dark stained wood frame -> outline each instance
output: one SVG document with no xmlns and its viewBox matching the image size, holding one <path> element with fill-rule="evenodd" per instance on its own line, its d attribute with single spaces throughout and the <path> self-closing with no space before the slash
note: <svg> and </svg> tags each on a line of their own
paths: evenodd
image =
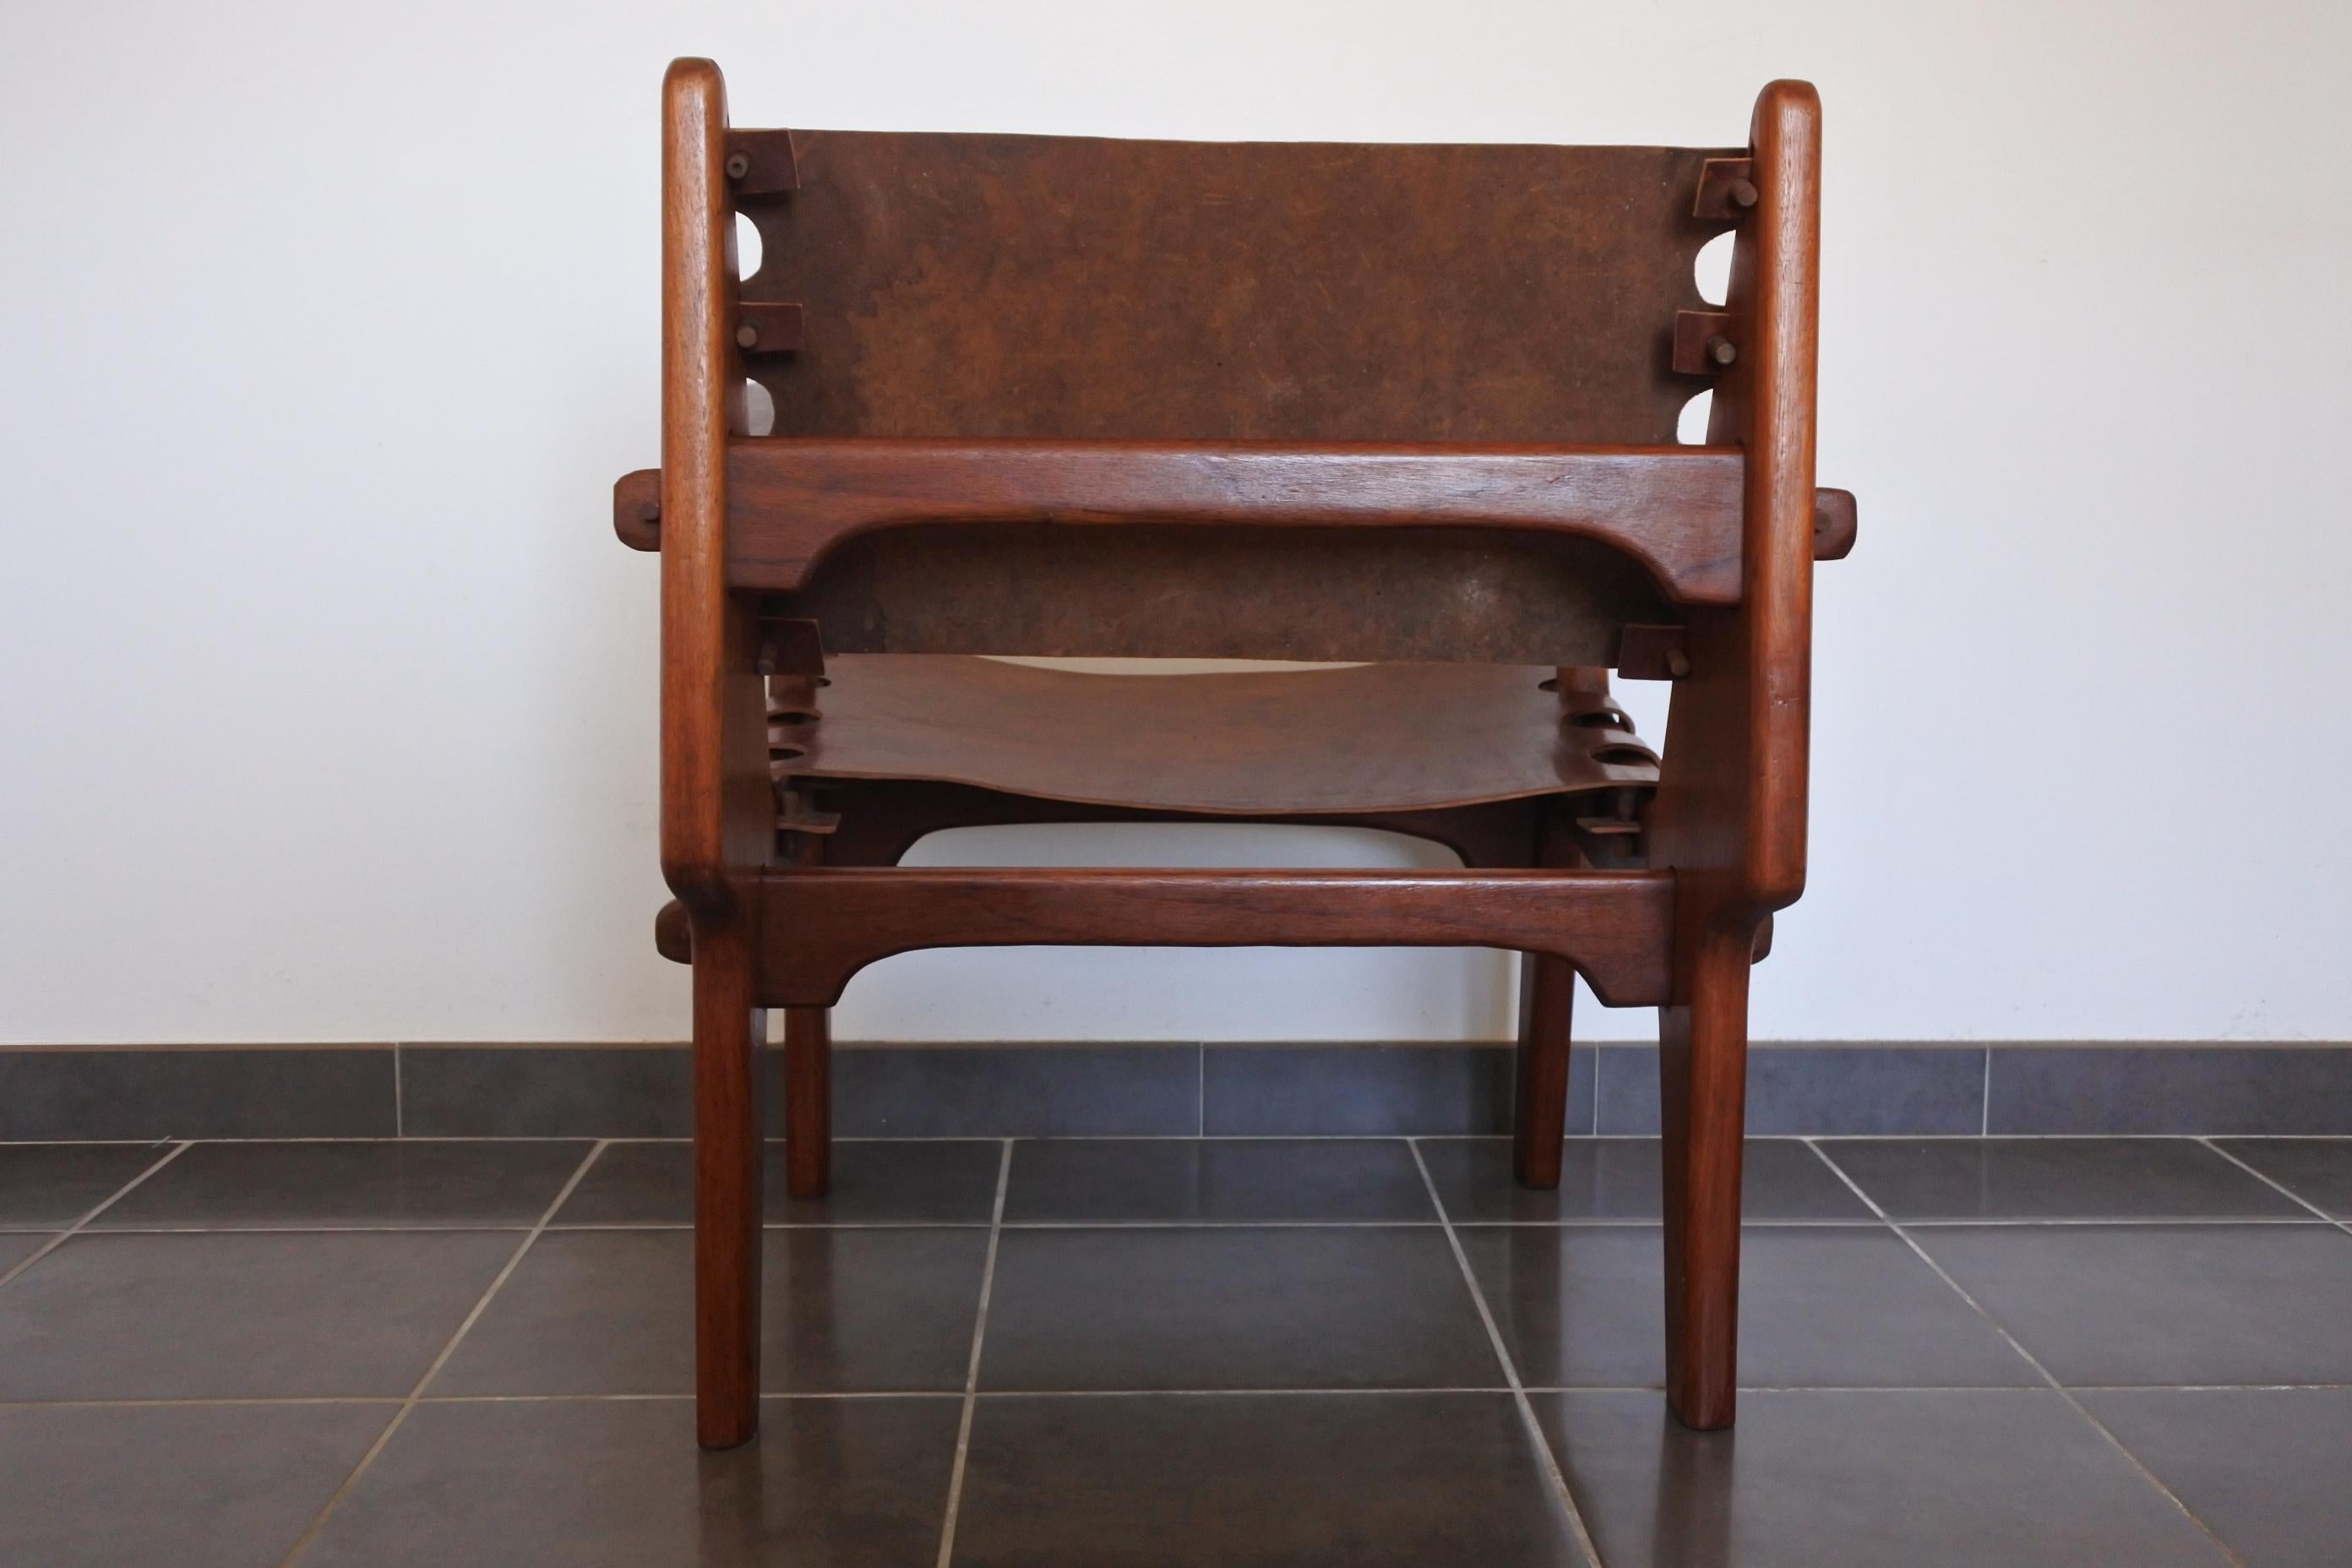
<svg viewBox="0 0 2352 1568">
<path fill-rule="evenodd" d="M 858 968 L 899 952 L 934 947 L 1020 945 L 1318 946 L 1407 945 L 1496 947 L 1551 955 L 1572 963 L 1607 1005 L 1662 1005 L 1669 998 L 1667 950 L 1675 900 L 1671 876 L 1646 870 L 1591 871 L 1572 879 L 1540 870 L 1441 871 L 828 868 L 757 874 L 741 879 L 766 922 L 797 935 L 763 950 L 757 983 L 761 1000 L 791 1007 L 830 1007 Z"/>
<path fill-rule="evenodd" d="M 1671 601 L 1729 605 L 1739 600 L 1742 461 L 1738 451 L 1706 447 L 1307 447 L 1194 443 L 992 441 L 770 437 L 732 443 L 728 455 L 729 580 L 737 586 L 793 592 L 805 587 L 822 558 L 856 535 L 900 524 L 1186 522 L 1265 527 L 1456 526 L 1573 534 L 1610 543 L 1645 566 Z"/>
<path fill-rule="evenodd" d="M 753 607 L 729 588 L 726 573 L 726 447 L 743 428 L 742 381 L 732 341 L 736 267 L 725 171 L 727 113 L 720 74 L 709 61 L 679 61 L 669 69 L 664 91 L 663 416 L 661 597 L 661 850 L 664 877 L 684 908 L 692 931 L 693 965 L 698 1438 L 706 1448 L 736 1446 L 757 1430 L 762 1151 L 756 1068 L 767 1025 L 756 991 L 760 901 L 746 896 L 741 878 L 770 864 L 776 847 L 762 680 L 755 668 Z"/>
<path fill-rule="evenodd" d="M 1804 880 L 1811 563 L 1851 546 L 1852 498 L 1813 488 L 1820 112 L 1810 86 L 1776 81 L 1758 100 L 1746 160 L 1715 160 L 1697 200 L 1725 205 L 1731 174 L 1743 183 L 1729 300 L 1706 324 L 1717 395 L 1706 447 L 1361 447 L 747 437 L 728 157 L 732 144 L 718 68 L 680 59 L 665 79 L 663 455 L 657 500 L 624 491 L 624 528 L 657 526 L 662 564 L 662 863 L 678 905 L 662 922 L 662 947 L 693 962 L 698 1437 L 710 1448 L 745 1442 L 757 1427 L 761 1121 L 752 1088 L 766 1006 L 783 1006 L 791 1190 L 821 1194 L 827 1176 L 825 1007 L 859 966 L 913 947 L 1041 942 L 1494 945 L 1528 953 L 1516 1168 L 1523 1183 L 1558 1183 L 1571 977 L 1581 972 L 1605 1001 L 1662 1007 L 1668 1400 L 1682 1421 L 1703 1429 L 1732 1421 L 1748 970 Z M 895 526 L 1054 522 L 1113 528 L 1145 521 L 1241 528 L 1454 526 L 1558 531 L 1599 540 L 1639 560 L 1683 618 L 1667 655 L 1677 684 L 1641 865 L 1621 869 L 1623 841 L 1562 817 L 1559 799 L 1391 815 L 1384 824 L 1454 844 L 1477 868 L 1432 873 L 907 869 L 893 863 L 919 832 L 964 822 L 1159 816 L 1010 799 L 951 786 L 859 783 L 845 796 L 893 803 L 856 830 L 824 812 L 778 820 L 760 667 L 759 594 L 801 588 L 828 552 L 861 532 Z"/>
</svg>

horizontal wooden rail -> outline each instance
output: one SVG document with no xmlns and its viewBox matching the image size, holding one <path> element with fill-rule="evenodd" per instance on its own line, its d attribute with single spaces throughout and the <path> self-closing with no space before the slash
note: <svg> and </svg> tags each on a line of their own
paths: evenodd
<svg viewBox="0 0 2352 1568">
<path fill-rule="evenodd" d="M 730 578 L 744 587 L 789 592 L 804 586 L 823 555 L 854 535 L 902 523 L 1192 521 L 1306 527 L 1449 524 L 1577 533 L 1605 542 L 1641 561 L 1671 598 L 1696 604 L 1736 603 L 1739 590 L 1739 454 L 1721 448 L 1398 447 L 1313 448 L 1177 444 L 761 439 L 730 445 Z M 634 549 L 659 548 L 659 471 L 637 470 L 614 485 L 614 531 Z M 1815 557 L 1838 559 L 1853 548 L 1855 508 L 1849 491 L 1816 491 Z"/>
<path fill-rule="evenodd" d="M 1191 523 L 1276 527 L 1457 526 L 1576 534 L 1612 544 L 1643 564 L 1670 599 L 1691 604 L 1736 604 L 1740 592 L 1741 455 L 1728 448 L 1425 446 L 1287 447 L 1227 444 L 761 438 L 730 442 L 728 464 L 730 583 L 740 587 L 789 593 L 803 588 L 826 553 L 861 532 L 912 523 Z"/>
<path fill-rule="evenodd" d="M 1601 1000 L 1611 1005 L 1656 1005 L 1666 999 L 1675 889 L 1670 874 L 1651 871 L 1538 870 L 1459 872 L 1008 868 L 807 868 L 753 873 L 741 885 L 759 908 L 765 934 L 758 999 L 766 1005 L 831 1006 L 859 968 L 897 952 L 940 947 L 1019 945 L 1228 946 L 1476 946 L 1551 953 L 1573 962 Z M 673 959 L 688 957 L 684 920 L 667 909 L 657 922 L 658 945 Z"/>
</svg>

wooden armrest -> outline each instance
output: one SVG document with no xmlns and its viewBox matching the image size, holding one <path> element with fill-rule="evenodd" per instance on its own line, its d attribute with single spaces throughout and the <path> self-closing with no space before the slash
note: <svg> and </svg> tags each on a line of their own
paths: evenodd
<svg viewBox="0 0 2352 1568">
<path fill-rule="evenodd" d="M 618 539 L 632 549 L 652 552 L 660 548 L 660 469 L 635 470 L 621 477 L 614 486 L 614 527 Z"/>
<path fill-rule="evenodd" d="M 1813 535 L 1812 552 L 1815 561 L 1841 560 L 1848 556 L 1856 542 L 1858 521 L 1856 500 L 1852 491 L 1833 489 L 1817 489 L 1814 493 Z"/>
<path fill-rule="evenodd" d="M 729 582 L 737 586 L 793 593 L 805 587 L 824 555 L 851 537 L 879 529 L 917 523 L 1190 523 L 1268 527 L 1466 526 L 1581 534 L 1621 548 L 1646 568 L 1671 599 L 1691 603 L 1736 604 L 1739 595 L 1741 455 L 1721 448 L 1235 445 L 1223 443 L 976 441 L 761 438 L 729 444 Z"/>
<path fill-rule="evenodd" d="M 1198 449 L 1160 449 L 1141 463 L 1129 463 L 1102 476 L 1119 483 L 1119 494 L 1133 506 L 1144 500 L 1139 488 L 1198 479 L 1215 454 L 1252 454 L 1262 463 L 1239 463 L 1245 479 L 1259 479 L 1256 487 L 1223 499 L 1225 505 L 1263 514 L 1272 503 L 1303 505 L 1297 496 L 1266 496 L 1265 491 L 1276 469 L 1262 460 L 1284 455 L 1248 449 L 1218 449 L 1214 447 L 1202 447 Z M 656 468 L 643 468 L 622 477 L 612 488 L 612 530 L 630 550 L 658 550 L 661 546 L 661 471 Z M 1844 559 L 1853 548 L 1855 523 L 1853 492 L 1842 489 L 1820 489 L 1813 492 L 1813 561 L 1832 562 Z M 1424 465 L 1417 472 L 1390 476 L 1383 489 L 1393 503 L 1404 503 L 1411 499 L 1423 499 L 1433 505 L 1450 505 L 1445 493 L 1452 488 L 1441 467 Z M 1580 470 L 1590 483 L 1607 471 L 1580 460 L 1596 455 L 1561 449 L 1550 455 L 1550 469 L 1557 475 L 1572 475 Z M 1313 472 L 1305 468 L 1308 455 L 1290 449 L 1291 465 L 1282 476 L 1283 484 L 1304 482 L 1345 482 L 1345 472 Z M 1024 521 L 1045 514 L 1074 521 L 1079 519 L 1067 505 L 1051 509 L 1041 497 L 1032 500 L 1037 510 L 1023 513 Z M 1352 521 L 1372 521 L 1358 515 L 1345 499 L 1337 496 L 1323 501 L 1332 515 Z M 960 463 L 991 462 L 989 447 L 964 447 Z M 1454 493 L 1450 504 L 1475 511 L 1480 505 L 1502 509 L 1507 500 L 1467 500 Z M 1720 563 L 1700 574 L 1700 589 L 1716 590 Z M 929 451 L 914 460 L 917 468 L 939 467 L 939 453 Z M 1511 515 L 1496 520 L 1502 528 L 1524 520 L 1524 508 L 1515 508 Z M 1369 454 L 1349 454 L 1355 457 L 1355 476 L 1369 471 Z M 1517 463 L 1524 483 L 1536 475 L 1536 463 Z M 1013 501 L 1007 499 L 992 510 L 1003 517 L 1012 517 Z M 1649 484 L 1649 475 L 1642 471 L 1642 463 L 1633 463 L 1629 471 L 1640 476 L 1638 484 Z M 867 496 L 877 509 L 887 504 L 883 496 Z M 764 458 L 751 458 L 747 468 L 765 468 Z M 1411 521 L 1428 521 L 1428 516 L 1414 511 Z M 1717 496 L 1706 496 L 1711 509 L 1722 502 Z M 1675 458 L 1685 455 L 1668 451 L 1660 458 Z M 1694 597 L 1690 602 L 1716 602 L 1712 597 Z M 774 588 L 775 583 L 754 583 L 763 588 Z M 944 520 L 924 511 L 924 520 Z M 1661 566 L 1651 561 L 1651 572 L 1661 572 Z M 1134 458 L 1134 449 L 1127 449 L 1128 458 Z M 1168 519 L 1162 515 L 1154 515 L 1158 522 Z M 839 543 L 844 532 L 829 542 Z M 1264 517 L 1244 517 L 1255 522 Z M 774 562 L 769 562 L 766 569 L 774 569 Z M 1099 522 L 1107 517 L 1090 517 Z M 1522 458 L 1534 455 L 1522 451 Z M 1396 494 L 1401 489 L 1410 496 Z M 1029 456 L 1034 461 L 1034 448 Z"/>
<path fill-rule="evenodd" d="M 664 903 L 656 914 L 655 925 L 656 949 L 660 955 L 675 963 L 692 963 L 692 950 L 690 922 L 685 906 L 676 899 Z"/>
<path fill-rule="evenodd" d="M 1474 527 L 1583 535 L 1617 547 L 1642 563 L 1671 599 L 1700 605 L 1738 602 L 1742 456 L 1731 448 L 1429 445 L 1291 446 L 1178 443 L 765 438 L 736 439 L 728 445 L 728 577 L 731 586 L 787 593 L 804 589 L 824 555 L 848 539 L 875 530 L 921 523 L 1189 523 L 1290 528 L 1394 526 Z M 632 474 L 615 487 L 615 531 L 635 548 L 658 547 L 657 482 Z"/>
</svg>

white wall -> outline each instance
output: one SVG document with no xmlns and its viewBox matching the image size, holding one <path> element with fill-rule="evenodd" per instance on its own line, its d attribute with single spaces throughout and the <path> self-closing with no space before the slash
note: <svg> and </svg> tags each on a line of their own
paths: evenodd
<svg viewBox="0 0 2352 1568">
<path fill-rule="evenodd" d="M 1869 0 L 1724 4 L 57 4 L 6 0 L 0 16 L 0 1041 L 50 1042 L 677 1038 L 685 1026 L 682 976 L 653 955 L 655 564 L 611 538 L 605 487 L 656 458 L 656 81 L 671 55 L 707 52 L 727 66 L 739 123 L 1252 138 L 1734 142 L 1768 77 L 1815 79 L 1827 107 L 1822 476 L 1863 496 L 1862 548 L 1820 575 L 1812 886 L 1755 987 L 1763 1038 L 2352 1038 L 2352 847 L 2343 806 L 2352 760 L 2352 509 L 2345 502 L 2352 257 L 2352 9 L 2330 0 L 2010 0 L 1932 10 Z M 850 1037 L 1478 1037 L 1507 1032 L 1505 962 L 1477 953 L 918 954 L 867 973 L 840 1020 Z M 1377 840 L 1276 830 L 1182 830 L 1158 841 L 1099 831 L 977 836 L 933 850 L 1045 859 L 1395 857 Z M 1589 1014 L 1588 1034 L 1635 1037 L 1647 1018 Z"/>
</svg>

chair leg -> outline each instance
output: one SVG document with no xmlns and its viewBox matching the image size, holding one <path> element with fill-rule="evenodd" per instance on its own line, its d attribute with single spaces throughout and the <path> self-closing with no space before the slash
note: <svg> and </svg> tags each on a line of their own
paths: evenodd
<svg viewBox="0 0 2352 1568">
<path fill-rule="evenodd" d="M 1560 1183 L 1570 1068 L 1574 969 L 1567 961 L 1549 954 L 1522 954 L 1520 1032 L 1517 1058 L 1515 1111 L 1514 1174 L 1520 1186 L 1553 1190 Z"/>
<path fill-rule="evenodd" d="M 1698 934 L 1688 964 L 1677 977 L 1678 999 L 1660 1013 L 1665 1268 L 1666 1384 L 1670 1407 L 1683 1425 L 1704 1431 L 1730 1426 L 1734 1416 L 1748 996 L 1752 936 L 1743 931 Z"/>
<path fill-rule="evenodd" d="M 829 1008 L 791 1007 L 784 1009 L 784 1054 L 783 1062 L 787 1191 L 795 1199 L 822 1198 L 830 1188 L 830 1064 Z"/>
<path fill-rule="evenodd" d="M 766 1038 L 764 1011 L 752 1005 L 752 959 L 749 932 L 738 922 L 693 932 L 696 1365 L 698 1440 L 704 1449 L 728 1448 L 748 1442 L 757 1432 L 761 1309 L 761 1130 L 755 1066 Z"/>
</svg>

